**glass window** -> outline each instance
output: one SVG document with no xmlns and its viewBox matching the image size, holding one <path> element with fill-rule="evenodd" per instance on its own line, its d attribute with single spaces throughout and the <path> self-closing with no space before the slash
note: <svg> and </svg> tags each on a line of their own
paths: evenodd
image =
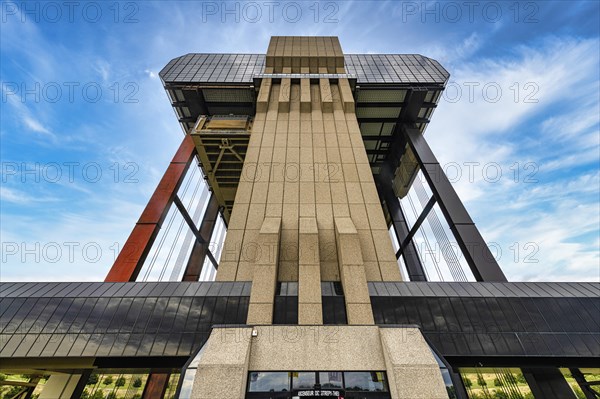
<svg viewBox="0 0 600 399">
<path fill-rule="evenodd" d="M 342 373 L 340 372 L 319 372 L 319 378 L 320 384 L 322 389 L 331 388 L 339 388 L 339 389 L 343 388 Z"/>
<path fill-rule="evenodd" d="M 249 379 L 249 385 L 248 392 L 282 392 L 289 391 L 289 372 L 250 372 Z"/>
<path fill-rule="evenodd" d="M 385 380 L 385 372 L 344 372 L 346 391 L 359 391 L 380 392 L 387 391 L 387 384 Z"/>
<path fill-rule="evenodd" d="M 316 383 L 315 372 L 292 372 L 292 389 L 313 389 Z"/>
</svg>

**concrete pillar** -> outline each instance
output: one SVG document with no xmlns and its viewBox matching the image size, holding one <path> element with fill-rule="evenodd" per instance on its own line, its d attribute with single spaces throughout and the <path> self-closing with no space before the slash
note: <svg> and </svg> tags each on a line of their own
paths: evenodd
<svg viewBox="0 0 600 399">
<path fill-rule="evenodd" d="M 318 325 L 323 324 L 322 307 L 321 278 L 320 270 L 318 232 L 316 218 L 300 218 L 299 227 L 299 276 L 298 299 L 298 324 L 309 324 Z"/>
<path fill-rule="evenodd" d="M 335 226 L 336 240 L 342 285 L 344 290 L 344 294 L 346 305 L 347 316 L 349 324 L 374 324 L 374 320 L 370 300 L 366 276 L 362 256 L 359 237 L 351 218 L 335 218 Z"/>
<path fill-rule="evenodd" d="M 245 398 L 246 385 L 248 370 L 252 328 L 214 328 L 204 347 L 199 363 L 193 385 L 191 399 L 238 398 Z"/>
<path fill-rule="evenodd" d="M 373 326 L 323 326 L 319 328 L 312 326 L 258 326 L 251 328 L 214 328 L 203 350 L 193 385 L 191 399 L 236 398 L 243 399 L 245 395 L 248 371 L 386 371 L 391 397 L 395 399 L 448 399 L 446 388 L 438 364 L 418 328 L 383 328 Z"/>
<path fill-rule="evenodd" d="M 385 359 L 388 379 L 392 398 L 399 399 L 448 399 L 448 394 L 440 370 L 439 366 L 421 333 L 418 328 L 379 328 Z"/>
<path fill-rule="evenodd" d="M 254 268 L 254 274 L 249 306 L 247 321 L 248 324 L 271 324 L 273 319 L 273 305 L 277 280 L 277 272 L 279 257 L 279 247 L 281 228 L 281 218 L 265 218 L 258 236 L 258 243 L 256 261 Z"/>
</svg>

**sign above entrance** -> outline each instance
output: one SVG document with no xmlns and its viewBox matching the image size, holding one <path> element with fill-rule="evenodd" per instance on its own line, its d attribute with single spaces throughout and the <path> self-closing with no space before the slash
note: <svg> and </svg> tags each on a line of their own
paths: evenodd
<svg viewBox="0 0 600 399">
<path fill-rule="evenodd" d="M 332 399 L 330 398 L 344 399 L 344 392 L 340 390 L 320 389 L 314 390 L 301 390 L 296 392 L 292 397 L 292 399 L 311 398 L 325 398 Z"/>
</svg>

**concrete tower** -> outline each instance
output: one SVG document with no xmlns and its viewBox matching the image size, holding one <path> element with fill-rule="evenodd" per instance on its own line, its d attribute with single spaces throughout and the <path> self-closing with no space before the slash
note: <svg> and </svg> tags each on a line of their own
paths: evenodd
<svg viewBox="0 0 600 399">
<path fill-rule="evenodd" d="M 437 61 L 417 54 L 344 54 L 336 37 L 272 37 L 266 54 L 187 54 L 170 61 L 159 74 L 185 135 L 181 144 L 109 272 L 104 282 L 0 282 L 0 371 L 8 377 L 1 382 L 0 392 L 9 385 L 14 399 L 28 399 L 40 390 L 39 399 L 77 399 L 115 396 L 120 399 L 295 399 L 299 398 L 392 399 L 466 399 L 488 394 L 482 380 L 494 381 L 493 390 L 509 398 L 531 393 L 536 399 L 574 399 L 573 383 L 589 399 L 596 397 L 600 335 L 597 318 L 600 300 L 598 283 L 508 282 L 423 136 L 450 75 Z M 422 226 L 428 224 L 439 246 L 456 242 L 461 254 L 442 252 L 450 281 L 428 281 L 433 274 L 418 246 Z M 414 218 L 408 220 L 403 206 L 408 201 Z M 104 383 L 114 376 L 126 385 Z"/>
<path fill-rule="evenodd" d="M 257 96 L 255 114 L 217 276 L 217 281 L 252 281 L 247 323 L 250 327 L 233 331 L 214 329 L 201 359 L 193 394 L 194 398 L 224 397 L 223 388 L 231 393 L 231 397 L 243 397 L 249 371 L 365 371 L 386 372 L 389 388 L 397 398 L 446 398 L 447 394 L 436 361 L 417 328 L 381 328 L 375 327 L 367 281 L 401 281 L 401 276 L 355 112 L 355 104 L 338 37 L 272 37 L 268 48 L 264 73 Z M 348 325 L 323 327 L 322 282 L 341 282 Z M 278 285 L 297 282 L 297 327 L 273 325 Z M 202 125 L 196 128 L 197 143 L 201 143 Z M 225 386 L 218 382 L 224 378 L 230 382 Z"/>
</svg>

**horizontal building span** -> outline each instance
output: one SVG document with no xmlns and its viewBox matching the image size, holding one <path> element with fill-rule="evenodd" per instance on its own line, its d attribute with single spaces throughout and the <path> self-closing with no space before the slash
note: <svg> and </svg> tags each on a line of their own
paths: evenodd
<svg viewBox="0 0 600 399">
<path fill-rule="evenodd" d="M 250 288 L 250 282 L 133 282 L 129 283 L 0 283 L 0 358 L 66 358 L 85 357 L 107 359 L 156 357 L 181 359 L 181 364 L 204 345 L 214 324 L 244 325 L 246 321 Z M 597 315 L 600 311 L 599 283 L 482 283 L 370 282 L 369 289 L 376 325 L 417 325 L 439 354 L 455 364 L 474 364 L 475 359 L 488 363 L 493 359 L 521 359 L 541 359 L 546 362 L 559 362 L 563 365 L 584 363 L 600 356 L 600 326 Z M 296 298 L 288 286 L 282 294 Z"/>
<path fill-rule="evenodd" d="M 126 283 L 0 283 L 0 358 L 108 357 L 113 358 L 130 357 L 142 358 L 147 357 L 181 357 L 181 365 L 206 342 L 213 325 L 226 324 L 245 324 L 251 283 L 241 282 L 195 282 L 155 283 L 133 282 Z"/>
<path fill-rule="evenodd" d="M 369 296 L 402 296 L 425 297 L 528 297 L 563 298 L 567 297 L 600 298 L 600 284 L 583 282 L 577 283 L 561 282 L 442 282 L 369 282 Z"/>
<path fill-rule="evenodd" d="M 600 309 L 600 285 L 595 283 L 535 283 L 531 282 L 505 283 L 460 283 L 392 282 L 388 283 L 370 282 L 369 287 L 375 322 L 379 325 L 418 325 L 430 344 L 453 365 L 474 365 L 480 363 L 499 366 L 514 364 L 536 364 L 562 366 L 573 364 L 593 364 L 594 358 L 600 356 L 600 323 L 598 316 Z"/>
</svg>

